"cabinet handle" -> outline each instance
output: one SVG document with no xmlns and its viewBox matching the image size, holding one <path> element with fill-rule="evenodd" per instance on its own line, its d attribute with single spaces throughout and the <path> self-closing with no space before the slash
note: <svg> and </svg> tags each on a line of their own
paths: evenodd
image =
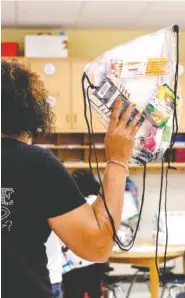
<svg viewBox="0 0 185 298">
<path fill-rule="evenodd" d="M 66 114 L 66 122 L 69 123 L 69 114 Z"/>
<path fill-rule="evenodd" d="M 74 123 L 78 122 L 77 121 L 77 115 L 78 114 L 74 113 Z"/>
</svg>

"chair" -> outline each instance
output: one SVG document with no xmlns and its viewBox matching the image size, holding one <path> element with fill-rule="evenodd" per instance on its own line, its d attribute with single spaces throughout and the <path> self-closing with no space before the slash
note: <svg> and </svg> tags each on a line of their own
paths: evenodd
<svg viewBox="0 0 185 298">
<path fill-rule="evenodd" d="M 185 292 L 180 293 L 179 296 L 178 294 L 176 298 L 185 298 Z"/>
<path fill-rule="evenodd" d="M 105 297 L 114 298 L 118 297 L 117 293 L 118 294 L 119 293 L 119 297 L 124 297 L 125 293 L 124 289 L 123 288 L 124 277 L 119 276 L 115 276 L 107 275 L 105 273 L 103 282 L 104 286 L 103 288 L 104 296 Z"/>
<path fill-rule="evenodd" d="M 149 267 L 143 266 L 137 266 L 133 265 L 133 266 L 130 267 L 137 270 L 136 271 L 135 274 L 134 274 L 131 282 L 126 295 L 126 298 L 129 298 L 134 284 L 137 282 L 138 276 L 141 272 L 142 273 L 144 274 L 144 278 L 147 286 L 150 291 L 150 285 L 148 279 L 149 271 Z M 170 266 L 166 267 L 166 272 L 171 272 L 174 268 L 176 266 Z M 162 289 L 161 298 L 162 298 L 164 294 L 165 288 Z M 165 269 L 161 268 L 159 269 L 161 274 L 163 274 L 164 270 Z"/>
<path fill-rule="evenodd" d="M 161 277 L 161 281 L 162 281 L 164 285 L 164 289 L 165 289 L 169 288 L 169 297 L 167 298 L 185 298 L 185 293 L 183 293 L 185 284 L 185 274 L 175 274 L 171 272 L 167 273 L 165 273 L 164 276 Z"/>
</svg>

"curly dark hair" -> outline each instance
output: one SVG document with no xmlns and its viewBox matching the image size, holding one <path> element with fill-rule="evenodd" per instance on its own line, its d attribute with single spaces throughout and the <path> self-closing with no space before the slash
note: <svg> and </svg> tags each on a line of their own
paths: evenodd
<svg viewBox="0 0 185 298">
<path fill-rule="evenodd" d="M 53 130 L 54 126 L 54 115 L 47 101 L 48 93 L 45 88 L 43 83 L 35 72 L 33 72 L 23 64 L 19 62 L 15 59 L 10 59 L 6 60 L 1 60 L 1 100 L 2 116 L 1 129 L 2 133 L 9 135 L 18 135 L 23 132 L 26 132 L 31 135 L 36 135 L 40 132 L 45 133 L 49 133 Z"/>
</svg>

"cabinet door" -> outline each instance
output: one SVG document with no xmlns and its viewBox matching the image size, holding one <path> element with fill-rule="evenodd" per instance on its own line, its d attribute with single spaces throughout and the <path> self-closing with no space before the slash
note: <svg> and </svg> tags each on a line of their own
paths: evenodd
<svg viewBox="0 0 185 298">
<path fill-rule="evenodd" d="M 181 115 L 179 128 L 179 132 L 181 132 L 185 133 L 185 71 L 179 78 L 179 82 L 180 80 L 182 94 L 183 102 L 181 110 Z M 185 70 L 185 63 L 183 64 L 182 64 Z"/>
<path fill-rule="evenodd" d="M 17 57 L 14 59 L 19 60 L 17 61 L 27 66 L 29 66 L 29 59 L 25 57 Z"/>
<path fill-rule="evenodd" d="M 20 56 L 16 57 L 2 57 L 3 60 L 7 60 L 14 59 L 18 61 L 20 63 L 25 64 L 23 65 L 29 66 L 29 62 L 28 58 L 24 57 L 18 57 Z"/>
<path fill-rule="evenodd" d="M 69 61 L 67 61 L 60 59 L 54 59 L 30 58 L 29 63 L 32 71 L 34 71 L 40 75 L 41 80 L 43 80 L 45 87 L 49 93 L 49 97 L 48 99 L 51 105 L 52 109 L 55 114 L 56 118 L 55 127 L 55 132 L 63 132 L 68 131 L 71 127 L 70 115 L 71 111 L 70 112 L 71 107 L 70 98 L 70 65 Z"/>
<path fill-rule="evenodd" d="M 89 63 L 89 61 L 72 61 L 71 64 L 72 87 L 72 126 L 74 130 L 79 131 L 87 131 L 87 125 L 84 116 L 84 102 L 82 90 L 82 75 L 84 71 L 84 68 L 87 63 Z M 101 123 L 98 117 L 94 111 L 92 111 L 93 117 L 93 124 L 94 132 L 105 132 L 105 128 L 104 127 Z"/>
</svg>

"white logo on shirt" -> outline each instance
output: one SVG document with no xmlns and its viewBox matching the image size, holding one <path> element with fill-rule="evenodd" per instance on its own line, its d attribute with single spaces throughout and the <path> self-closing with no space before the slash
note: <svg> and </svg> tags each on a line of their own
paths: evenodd
<svg viewBox="0 0 185 298">
<path fill-rule="evenodd" d="M 1 221 L 2 223 L 1 228 L 2 230 L 6 228 L 7 228 L 9 232 L 11 230 L 12 222 L 9 218 L 11 214 L 9 207 L 9 206 L 13 205 L 13 199 L 12 201 L 11 197 L 14 192 L 13 188 L 1 188 Z"/>
</svg>

